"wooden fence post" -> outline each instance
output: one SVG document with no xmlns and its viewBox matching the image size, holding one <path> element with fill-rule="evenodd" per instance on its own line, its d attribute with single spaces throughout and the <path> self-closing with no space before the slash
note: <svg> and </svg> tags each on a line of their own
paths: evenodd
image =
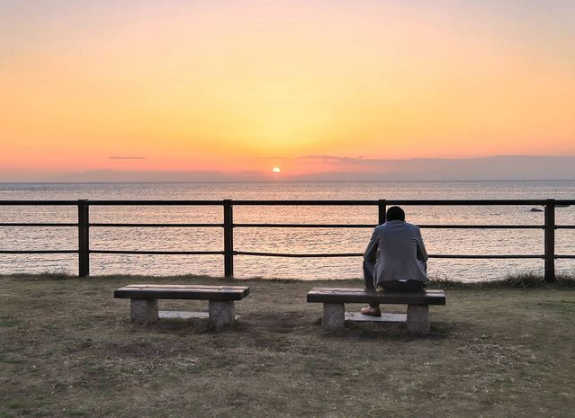
<svg viewBox="0 0 575 418">
<path fill-rule="evenodd" d="M 378 225 L 385 223 L 386 219 L 386 214 L 387 208 L 386 199 L 382 199 L 378 200 Z"/>
<path fill-rule="evenodd" d="M 555 227 L 556 229 L 555 220 L 555 199 L 547 199 L 545 209 L 545 277 L 545 281 L 549 282 L 553 282 L 556 280 L 555 269 Z"/>
<path fill-rule="evenodd" d="M 231 199 L 226 199 L 223 201 L 224 217 L 224 271 L 226 279 L 233 279 L 234 273 L 234 264 L 233 235 L 233 204 Z"/>
<path fill-rule="evenodd" d="M 78 200 L 78 233 L 79 269 L 79 277 L 86 277 L 90 275 L 90 262 L 89 255 L 90 251 L 89 238 L 89 207 L 88 200 Z"/>
</svg>

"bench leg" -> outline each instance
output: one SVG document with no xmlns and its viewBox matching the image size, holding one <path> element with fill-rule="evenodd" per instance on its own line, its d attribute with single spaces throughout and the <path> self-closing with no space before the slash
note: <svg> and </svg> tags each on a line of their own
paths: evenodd
<svg viewBox="0 0 575 418">
<path fill-rule="evenodd" d="M 345 328 L 345 307 L 344 303 L 323 303 L 323 328 L 327 330 L 340 330 Z"/>
<path fill-rule="evenodd" d="M 231 324 L 235 322 L 235 308 L 234 301 L 213 301 L 209 300 L 209 319 L 211 327 L 215 329 L 220 329 L 226 325 Z"/>
<path fill-rule="evenodd" d="M 430 329 L 429 305 L 408 305 L 407 314 L 407 329 L 409 333 L 413 334 L 422 335 L 426 335 L 430 333 Z"/>
<path fill-rule="evenodd" d="M 145 324 L 157 322 L 158 318 L 158 304 L 157 299 L 131 299 L 131 318 L 132 322 L 141 324 Z"/>
</svg>

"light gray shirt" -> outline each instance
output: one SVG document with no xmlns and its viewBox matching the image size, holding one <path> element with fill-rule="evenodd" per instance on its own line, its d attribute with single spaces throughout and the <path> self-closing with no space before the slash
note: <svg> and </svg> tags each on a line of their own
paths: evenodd
<svg viewBox="0 0 575 418">
<path fill-rule="evenodd" d="M 380 282 L 399 280 L 413 280 L 423 282 L 427 282 L 426 265 L 428 257 L 419 228 L 412 224 L 400 220 L 387 222 L 375 228 L 364 255 L 364 260 L 370 263 L 375 262 L 374 271 L 374 283 L 376 287 Z"/>
</svg>

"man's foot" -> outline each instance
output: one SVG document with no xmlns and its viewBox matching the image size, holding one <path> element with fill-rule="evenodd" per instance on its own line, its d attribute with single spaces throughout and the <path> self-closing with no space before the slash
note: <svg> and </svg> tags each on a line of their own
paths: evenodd
<svg viewBox="0 0 575 418">
<path fill-rule="evenodd" d="M 372 307 L 366 307 L 361 309 L 361 314 L 369 316 L 380 317 L 381 315 L 381 311 L 379 307 L 374 308 Z"/>
</svg>

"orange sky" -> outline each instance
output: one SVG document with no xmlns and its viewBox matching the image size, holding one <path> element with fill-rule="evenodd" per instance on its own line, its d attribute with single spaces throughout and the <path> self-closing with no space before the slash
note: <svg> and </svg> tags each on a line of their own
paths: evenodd
<svg viewBox="0 0 575 418">
<path fill-rule="evenodd" d="M 0 170 L 67 172 L 104 169 L 161 171 L 168 170 L 270 171 L 277 165 L 285 172 L 298 173 L 327 169 L 320 164 L 299 164 L 303 155 L 375 158 L 469 157 L 514 154 L 575 155 L 575 6 L 569 1 L 551 1 L 544 6 L 531 2 L 510 1 L 505 7 L 492 0 L 471 7 L 470 2 L 441 0 L 430 7 L 426 2 L 374 1 L 236 1 L 102 2 L 3 2 L 0 6 Z"/>
</svg>

